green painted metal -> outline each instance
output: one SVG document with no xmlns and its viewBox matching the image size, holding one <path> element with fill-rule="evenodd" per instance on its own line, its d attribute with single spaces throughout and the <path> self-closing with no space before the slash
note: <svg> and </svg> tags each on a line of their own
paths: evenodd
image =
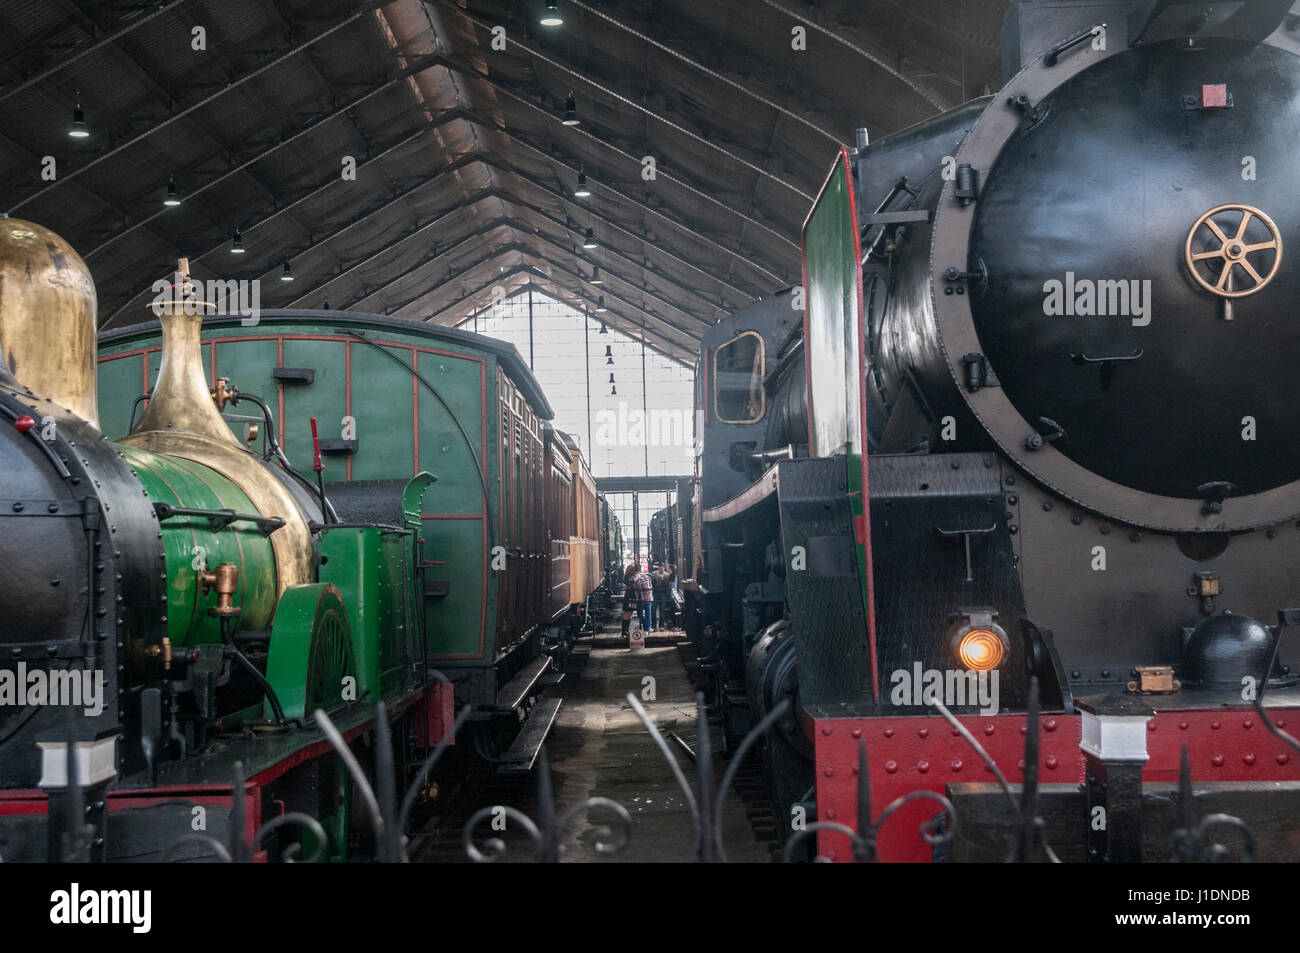
<svg viewBox="0 0 1300 953">
<path fill-rule="evenodd" d="M 865 422 L 862 417 L 863 353 L 861 302 L 861 273 L 856 213 L 847 153 L 842 150 L 804 227 L 803 250 L 806 320 L 805 348 L 807 353 L 809 390 L 810 454 L 816 456 L 844 455 L 851 511 L 858 526 L 865 527 L 868 513 L 864 503 Z M 857 533 L 857 562 L 862 603 L 869 613 L 872 602 L 868 552 L 869 532 Z"/>
<path fill-rule="evenodd" d="M 423 503 L 425 494 L 429 486 L 439 479 L 433 474 L 427 471 L 421 471 L 409 480 L 403 492 L 402 503 L 404 524 L 408 529 L 417 530 L 422 526 Z"/>
<path fill-rule="evenodd" d="M 354 699 L 357 675 L 350 624 L 339 589 L 328 582 L 289 586 L 281 597 L 271 632 L 266 677 L 275 691 L 286 718 L 303 720 L 318 708 L 331 711 Z M 268 703 L 264 708 L 264 718 L 272 716 Z"/>
<path fill-rule="evenodd" d="M 278 409 L 283 398 L 282 443 L 292 464 L 309 472 L 312 457 L 307 418 L 317 416 L 322 439 L 339 438 L 354 426 L 358 449 L 352 457 L 326 456 L 326 482 L 367 479 L 406 480 L 424 469 L 439 473 L 437 485 L 424 494 L 420 530 L 429 579 L 448 582 L 448 595 L 430 602 L 424 619 L 428 651 L 435 664 L 490 665 L 497 655 L 498 575 L 489 568 L 491 550 L 502 534 L 497 442 L 501 425 L 498 377 L 503 369 L 518 382 L 532 380 L 512 350 L 488 339 L 436 326 L 397 322 L 380 328 L 376 318 L 334 312 L 263 312 L 257 324 L 245 326 L 235 317 L 205 322 L 205 367 L 214 348 L 217 373 Z M 110 334 L 100 341 L 100 407 L 109 433 L 124 432 L 132 401 L 144 391 L 143 366 L 155 374 L 160 333 L 156 323 Z M 316 377 L 311 385 L 282 384 L 272 377 L 276 366 L 313 368 Z M 545 420 L 551 413 L 533 382 L 527 396 Z M 348 333 L 355 328 L 396 357 L 396 361 Z M 226 408 L 236 414 L 256 413 L 249 404 Z M 412 368 L 438 393 L 438 398 L 411 374 Z M 451 414 L 459 419 L 469 439 L 462 435 Z M 243 424 L 233 426 L 242 440 Z"/>
<path fill-rule="evenodd" d="M 349 610 L 358 684 L 357 699 L 374 701 L 402 690 L 406 661 L 405 637 L 412 595 L 410 581 L 413 576 L 411 531 L 377 527 L 327 526 L 322 529 L 319 551 L 324 560 L 319 575 L 322 582 L 335 585 Z"/>
<path fill-rule="evenodd" d="M 811 434 L 810 455 L 817 456 L 862 452 L 860 408 L 858 286 L 860 278 L 851 205 L 851 182 L 845 162 L 837 162 L 803 230 L 807 342 L 808 364 L 817 371 L 809 377 Z"/>
<path fill-rule="evenodd" d="M 217 602 L 216 592 L 200 593 L 199 572 L 230 561 L 239 567 L 239 588 L 234 602 L 241 609 L 240 626 L 247 629 L 264 629 L 269 625 L 275 609 L 276 575 L 272 544 L 253 523 L 235 522 L 214 533 L 210 522 L 202 517 L 176 516 L 160 522 L 167 578 L 167 620 L 169 640 L 176 648 L 221 640 L 218 620 L 206 612 Z M 187 460 L 130 447 L 121 447 L 151 501 L 198 509 L 231 509 L 242 514 L 257 514 L 254 504 L 234 483 L 213 469 Z"/>
</svg>

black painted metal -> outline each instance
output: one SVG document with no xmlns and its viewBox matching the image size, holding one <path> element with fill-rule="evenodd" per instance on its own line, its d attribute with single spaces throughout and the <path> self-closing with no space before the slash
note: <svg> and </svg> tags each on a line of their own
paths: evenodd
<svg viewBox="0 0 1300 953">
<path fill-rule="evenodd" d="M 847 470 L 844 456 L 790 461 L 779 463 L 781 536 L 784 551 L 792 554 L 797 546 L 810 555 L 807 569 L 791 569 L 785 575 L 792 630 L 799 662 L 799 683 L 803 706 L 807 709 L 830 704 L 841 714 L 846 706 L 872 706 L 873 694 L 866 614 L 862 602 L 847 491 Z M 811 554 L 819 548 L 829 550 L 833 544 L 848 557 L 844 560 L 824 558 L 816 569 Z"/>
<path fill-rule="evenodd" d="M 997 623 L 1014 634 L 1024 613 L 1024 601 L 1007 521 L 1003 519 L 1002 470 L 992 454 L 964 454 L 872 455 L 870 462 L 872 548 L 883 556 L 873 562 L 878 657 L 884 703 L 891 703 L 891 687 L 896 679 L 912 684 L 914 667 L 943 671 L 959 667 L 945 636 L 955 611 L 963 607 L 989 607 L 997 613 Z M 1010 655 L 999 671 L 1000 707 L 1017 708 L 1025 704 L 1029 673 L 1022 639 L 1012 639 Z M 980 708 L 968 698 L 965 705 L 947 704 L 963 714 Z M 923 707 L 922 700 L 909 695 L 909 706 Z"/>
<path fill-rule="evenodd" d="M 158 519 L 121 453 L 89 424 L 46 399 L 32 394 L 9 380 L 0 380 L 0 439 L 4 445 L 6 496 L 45 502 L 46 513 L 55 506 L 70 518 L 28 519 L 13 501 L 0 516 L 0 614 L 5 620 L 6 668 L 20 664 L 49 671 L 82 670 L 103 678 L 103 711 L 76 719 L 77 741 L 101 739 L 123 727 L 131 734 L 138 719 L 138 699 L 124 691 L 124 682 L 158 675 L 143 650 L 160 645 L 166 630 L 162 551 Z M 0 787 L 35 787 L 41 772 L 36 741 L 66 742 L 64 715 L 56 706 L 5 708 L 0 709 Z M 118 747 L 119 763 L 126 769 L 140 757 L 127 746 Z M 24 434 L 14 427 L 15 419 L 30 415 L 37 424 Z"/>
</svg>

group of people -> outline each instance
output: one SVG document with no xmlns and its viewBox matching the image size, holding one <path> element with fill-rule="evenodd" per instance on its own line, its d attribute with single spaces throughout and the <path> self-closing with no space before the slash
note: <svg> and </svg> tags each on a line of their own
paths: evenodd
<svg viewBox="0 0 1300 953">
<path fill-rule="evenodd" d="M 676 607 L 672 592 L 676 569 L 674 564 L 655 563 L 651 571 L 642 570 L 636 562 L 628 565 L 624 573 L 624 583 L 625 589 L 622 634 L 627 637 L 634 612 L 638 616 L 643 632 L 675 628 Z"/>
</svg>

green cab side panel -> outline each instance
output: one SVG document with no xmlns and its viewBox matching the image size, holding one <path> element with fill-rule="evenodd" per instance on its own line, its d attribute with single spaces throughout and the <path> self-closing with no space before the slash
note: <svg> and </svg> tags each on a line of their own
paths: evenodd
<svg viewBox="0 0 1300 953">
<path fill-rule="evenodd" d="M 436 326 L 341 312 L 263 312 L 256 324 L 245 325 L 236 317 L 209 318 L 204 324 L 204 364 L 244 392 L 262 397 L 272 409 L 285 453 L 295 467 L 310 475 L 312 459 L 309 417 L 316 416 L 321 440 L 356 440 L 354 454 L 325 454 L 325 482 L 408 479 L 422 469 L 437 472 L 439 481 L 423 495 L 423 553 L 429 579 L 447 582 L 447 595 L 426 605 L 427 643 L 431 658 L 451 664 L 490 664 L 496 655 L 497 580 L 489 568 L 491 529 L 501 533 L 498 446 L 498 370 L 527 375 L 512 348 L 483 337 Z M 99 374 L 100 410 L 110 437 L 125 434 L 133 402 L 155 381 L 159 359 L 160 333 L 156 322 L 101 336 Z M 276 367 L 311 369 L 312 383 L 276 380 Z M 259 415 L 248 402 L 224 408 L 227 415 Z M 547 419 L 552 414 L 539 390 L 528 394 Z M 239 440 L 245 439 L 244 422 L 231 425 Z M 251 448 L 264 449 L 264 434 Z"/>
<path fill-rule="evenodd" d="M 852 183 L 846 158 L 842 155 L 832 171 L 803 229 L 807 361 L 809 365 L 811 456 L 828 456 L 838 453 L 861 453 L 861 440 L 860 322 L 858 313 L 860 273 L 857 255 L 856 218 L 852 205 Z"/>
<path fill-rule="evenodd" d="M 860 593 L 874 646 L 874 617 L 871 569 L 869 509 L 864 503 L 869 493 L 866 483 L 866 443 L 863 399 L 864 373 L 861 254 L 852 178 L 847 151 L 843 147 L 803 228 L 803 263 L 806 314 L 805 356 L 810 393 L 809 420 L 811 457 L 845 456 L 847 488 L 854 525 Z"/>
<path fill-rule="evenodd" d="M 336 585 L 350 616 L 358 685 L 357 700 L 376 701 L 404 690 L 407 667 L 414 663 L 404 636 L 415 624 L 411 585 L 412 532 L 378 527 L 328 526 L 322 529 L 320 581 Z"/>
</svg>

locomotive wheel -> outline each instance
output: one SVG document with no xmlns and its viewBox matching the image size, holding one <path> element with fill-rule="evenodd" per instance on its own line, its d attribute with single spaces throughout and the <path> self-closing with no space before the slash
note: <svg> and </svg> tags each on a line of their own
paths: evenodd
<svg viewBox="0 0 1300 953">
<path fill-rule="evenodd" d="M 349 623 L 339 590 L 333 584 L 306 584 L 288 587 L 278 604 L 272 629 L 266 676 L 276 692 L 286 719 L 305 720 L 317 708 L 329 711 L 344 705 L 343 691 L 346 678 L 357 678 Z M 263 708 L 269 715 L 269 704 Z"/>
<path fill-rule="evenodd" d="M 1224 204 L 1211 209 L 1199 218 L 1188 233 L 1185 246 L 1186 264 L 1193 277 L 1202 288 L 1216 295 L 1227 298 L 1239 298 L 1254 294 L 1265 286 L 1277 275 L 1282 259 L 1282 239 L 1276 224 L 1261 210 L 1250 205 Z M 1239 212 L 1241 216 L 1235 234 L 1230 237 L 1214 219 L 1217 214 Z M 1270 234 L 1269 240 L 1248 244 L 1246 237 L 1248 227 L 1256 217 Z M 1208 230 L 1219 244 L 1217 248 L 1193 253 L 1194 241 L 1202 228 Z M 1250 260 L 1250 255 L 1269 250 L 1275 251 L 1271 265 L 1263 275 Z M 1244 290 L 1234 290 L 1231 280 L 1235 267 L 1240 267 L 1255 283 Z M 1222 263 L 1217 278 L 1213 283 L 1197 268 L 1197 262 Z"/>
</svg>

